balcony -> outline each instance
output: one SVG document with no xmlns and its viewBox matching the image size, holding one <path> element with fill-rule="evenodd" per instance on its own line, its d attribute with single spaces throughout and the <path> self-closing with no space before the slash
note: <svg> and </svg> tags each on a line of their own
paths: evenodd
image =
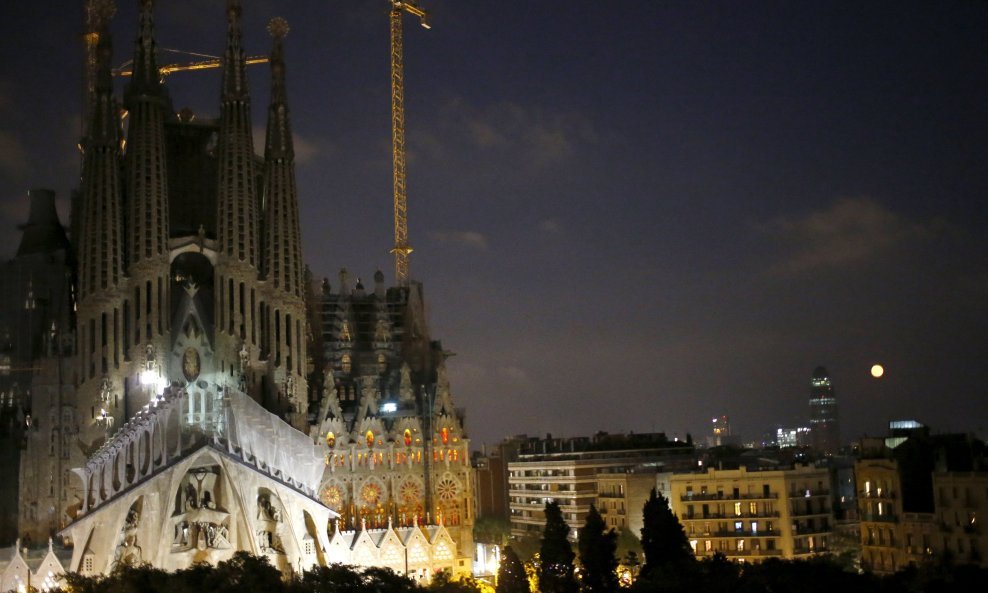
<svg viewBox="0 0 988 593">
<path fill-rule="evenodd" d="M 768 550 L 766 549 L 755 549 L 735 550 L 714 550 L 708 551 L 697 550 L 697 556 L 711 556 L 716 552 L 722 552 L 727 558 L 742 557 L 748 558 L 753 557 L 777 557 L 782 556 L 783 552 L 781 549 Z"/>
<path fill-rule="evenodd" d="M 893 514 L 885 514 L 865 513 L 860 514 L 861 521 L 868 522 L 884 522 L 891 523 L 897 521 L 897 516 Z"/>
<path fill-rule="evenodd" d="M 697 520 L 722 519 L 740 520 L 745 519 L 766 519 L 777 518 L 780 516 L 778 511 L 771 511 L 752 514 L 750 513 L 743 513 L 739 515 L 732 513 L 706 513 L 708 514 L 697 513 L 693 515 L 687 515 L 679 518 L 682 520 L 696 521 Z"/>
<path fill-rule="evenodd" d="M 733 493 L 689 493 L 679 496 L 682 502 L 698 501 L 735 500 L 769 500 L 778 498 L 778 493 L 740 494 L 734 497 Z"/>
<path fill-rule="evenodd" d="M 794 535 L 805 535 L 826 534 L 831 532 L 832 530 L 830 525 L 822 525 L 824 526 L 814 527 L 804 526 L 796 527 L 793 531 Z"/>
<path fill-rule="evenodd" d="M 689 534 L 688 537 L 731 538 L 773 537 L 781 536 L 779 530 L 775 529 L 769 530 L 768 529 L 755 531 L 737 530 L 717 530 L 706 532 L 698 532 Z"/>
<path fill-rule="evenodd" d="M 533 497 L 556 498 L 583 498 L 592 499 L 596 497 L 596 493 L 592 490 L 552 490 L 530 489 L 517 489 L 513 488 L 508 490 L 509 496 Z"/>
<path fill-rule="evenodd" d="M 795 548 L 793 551 L 794 556 L 808 555 L 829 553 L 830 549 L 825 546 L 818 546 L 812 549 L 806 548 Z"/>
<path fill-rule="evenodd" d="M 790 492 L 789 497 L 792 498 L 804 498 L 822 496 L 826 496 L 830 495 L 830 490 L 826 489 L 817 489 L 815 490 L 810 490 L 808 496 L 806 491 Z"/>
<path fill-rule="evenodd" d="M 896 494 L 893 492 L 882 492 L 880 495 L 873 491 L 868 492 L 864 491 L 858 491 L 858 498 L 865 499 L 893 500 L 896 498 Z"/>
</svg>

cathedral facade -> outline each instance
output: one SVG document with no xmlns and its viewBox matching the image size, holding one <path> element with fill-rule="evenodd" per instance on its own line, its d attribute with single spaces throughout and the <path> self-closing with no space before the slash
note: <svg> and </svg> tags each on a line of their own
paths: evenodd
<svg viewBox="0 0 988 593">
<path fill-rule="evenodd" d="M 142 0 L 130 78 L 120 103 L 113 92 L 110 0 L 90 0 L 89 85 L 80 188 L 73 200 L 71 231 L 67 239 L 47 193 L 35 192 L 21 253 L 0 271 L 17 279 L 5 297 L 5 337 L 0 383 L 7 438 L 20 445 L 18 535 L 40 543 L 57 531 L 75 546 L 70 570 L 99 573 L 120 563 L 145 562 L 173 570 L 197 561 L 219 561 L 239 549 L 267 555 L 286 572 L 343 558 L 355 564 L 389 564 L 395 549 L 418 550 L 414 567 L 423 578 L 438 567 L 468 572 L 472 555 L 471 474 L 461 414 L 453 408 L 442 345 L 429 337 L 419 282 L 385 288 L 380 272 L 371 291 L 341 273 L 338 289 L 313 287 L 303 266 L 283 45 L 289 27 L 282 19 L 271 20 L 271 90 L 263 157 L 255 152 L 238 0 L 226 2 L 227 29 L 218 120 L 199 119 L 187 110 L 176 114 L 157 65 L 152 0 Z M 27 317 L 17 311 L 29 295 L 43 304 L 28 320 L 31 344 L 13 343 Z M 30 263 L 37 255 L 49 268 Z"/>
</svg>

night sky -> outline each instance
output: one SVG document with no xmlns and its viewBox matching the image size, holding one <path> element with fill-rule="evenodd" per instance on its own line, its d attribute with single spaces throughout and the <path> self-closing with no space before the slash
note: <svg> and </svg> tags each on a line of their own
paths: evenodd
<svg viewBox="0 0 988 593">
<path fill-rule="evenodd" d="M 809 2 L 421 0 L 434 16 L 430 31 L 405 18 L 409 207 L 412 276 L 424 283 L 434 337 L 457 355 L 448 362 L 456 402 L 466 408 L 468 432 L 476 445 L 518 433 L 572 436 L 603 430 L 707 434 L 711 416 L 728 413 L 735 431 L 755 439 L 773 424 L 806 423 L 810 374 L 820 364 L 831 372 L 840 406 L 843 438 L 883 433 L 890 418 L 916 418 L 937 430 L 984 431 L 988 424 L 988 207 L 988 2 Z M 306 259 L 316 275 L 335 279 L 341 266 L 368 282 L 378 267 L 393 279 L 387 0 L 244 0 L 247 53 L 268 53 L 267 19 L 283 15 L 293 28 L 285 43 Z M 0 253 L 12 257 L 31 187 L 52 187 L 64 201 L 77 184 L 82 2 L 7 2 L 0 10 Z M 222 0 L 158 0 L 157 35 L 159 46 L 216 55 L 224 48 L 225 20 Z M 167 80 L 176 108 L 189 106 L 202 117 L 218 116 L 219 71 L 177 73 Z M 120 0 L 113 28 L 116 64 L 131 58 L 138 0 Z M 249 67 L 257 138 L 261 138 L 268 92 L 268 67 Z M 876 361 L 887 366 L 881 381 L 868 375 Z M 159 63 L 187 62 L 185 55 L 161 54 Z"/>
</svg>

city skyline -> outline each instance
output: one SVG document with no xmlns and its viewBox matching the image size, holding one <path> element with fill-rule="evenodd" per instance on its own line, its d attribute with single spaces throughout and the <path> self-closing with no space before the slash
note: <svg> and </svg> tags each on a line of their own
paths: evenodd
<svg viewBox="0 0 988 593">
<path fill-rule="evenodd" d="M 988 85 L 982 32 L 988 24 L 988 7 L 973 3 L 792 6 L 781 2 L 709 7 L 671 3 L 500 3 L 496 6 L 432 0 L 433 29 L 425 31 L 409 18 L 405 24 L 411 274 L 423 282 L 434 335 L 457 354 L 447 365 L 475 447 L 513 433 L 576 435 L 601 430 L 705 434 L 712 415 L 728 414 L 735 432 L 753 436 L 771 425 L 808 421 L 809 376 L 817 365 L 829 369 L 840 406 L 843 439 L 883 432 L 888 419 L 910 417 L 941 431 L 984 429 L 987 374 L 976 352 L 988 325 L 985 208 L 988 173 L 978 162 L 988 147 Z M 368 283 L 378 267 L 392 279 L 387 3 L 245 2 L 246 48 L 250 55 L 267 52 L 266 20 L 277 13 L 287 19 L 288 94 L 295 124 L 304 253 L 314 273 L 336 285 L 339 267 Z M 55 14 L 41 6 L 6 5 L 0 79 L 0 214 L 2 254 L 12 257 L 32 186 L 57 190 L 63 218 L 78 175 L 79 101 L 69 100 L 81 61 L 81 6 Z M 156 13 L 159 46 L 217 55 L 222 51 L 222 3 L 185 0 L 159 3 Z M 168 80 L 178 110 L 188 105 L 203 117 L 216 117 L 219 70 L 173 74 Z M 137 2 L 119 1 L 114 29 L 115 64 L 130 58 Z M 248 73 L 255 106 L 266 105 L 267 66 L 252 66 Z M 254 108 L 254 129 L 262 134 L 264 109 Z M 183 62 L 187 56 L 162 54 L 160 63 Z M 886 366 L 881 379 L 869 375 L 874 363 Z"/>
</svg>

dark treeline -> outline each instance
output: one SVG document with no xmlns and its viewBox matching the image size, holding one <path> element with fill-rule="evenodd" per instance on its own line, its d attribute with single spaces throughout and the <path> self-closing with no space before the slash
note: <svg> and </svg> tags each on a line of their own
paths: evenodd
<svg viewBox="0 0 988 593">
<path fill-rule="evenodd" d="M 849 571 L 825 557 L 802 561 L 768 560 L 760 564 L 739 565 L 717 557 L 711 560 L 658 565 L 627 589 L 621 589 L 611 580 L 602 589 L 599 579 L 592 582 L 578 578 L 572 582 L 578 591 L 589 592 L 626 590 L 630 593 L 851 593 L 861 591 L 871 593 L 933 593 L 981 590 L 988 578 L 988 571 L 970 566 L 953 566 L 940 561 L 885 577 Z M 122 567 L 107 576 L 86 577 L 73 574 L 67 575 L 68 591 L 75 593 L 479 593 L 490 590 L 469 579 L 453 581 L 441 573 L 429 586 L 423 586 L 388 569 L 378 568 L 359 569 L 340 565 L 314 568 L 288 580 L 265 559 L 239 551 L 232 559 L 215 566 L 201 564 L 175 572 L 168 572 L 148 566 Z M 530 593 L 530 581 L 526 579 L 522 563 L 509 551 L 502 560 L 497 593 Z M 566 589 L 553 580 L 553 590 Z"/>
<path fill-rule="evenodd" d="M 217 565 L 197 564 L 183 570 L 169 572 L 146 565 L 120 567 L 107 576 L 66 575 L 67 593 L 411 593 L 480 593 L 480 589 L 472 579 L 452 581 L 446 573 L 441 573 L 427 586 L 421 586 L 411 579 L 384 568 L 356 568 L 337 564 L 323 567 L 317 567 L 288 579 L 264 557 L 258 557 L 245 552 L 237 552 L 231 559 Z"/>
<path fill-rule="evenodd" d="M 681 524 L 670 510 L 667 501 L 653 490 L 643 509 L 641 548 L 645 557 L 635 580 L 622 588 L 617 579 L 618 560 L 616 556 L 618 534 L 607 528 L 593 505 L 584 525 L 579 529 L 577 551 L 569 540 L 570 531 L 556 502 L 546 504 L 546 525 L 537 551 L 526 564 L 510 545 L 503 549 L 495 593 L 611 593 L 620 590 L 636 593 L 933 593 L 983 590 L 988 582 L 988 570 L 974 566 L 952 563 L 950 558 L 932 558 L 923 566 L 907 568 L 893 575 L 880 576 L 855 569 L 856 563 L 837 556 L 819 556 L 806 560 L 770 559 L 760 563 L 736 564 L 720 555 L 697 561 Z M 317 567 L 287 579 L 266 558 L 239 551 L 229 560 L 215 566 L 200 564 L 171 573 L 148 566 L 122 567 L 107 576 L 66 575 L 69 592 L 80 593 L 491 593 L 492 585 L 468 578 L 453 580 L 443 572 L 425 586 L 385 568 L 357 568 L 339 565 Z"/>
</svg>

